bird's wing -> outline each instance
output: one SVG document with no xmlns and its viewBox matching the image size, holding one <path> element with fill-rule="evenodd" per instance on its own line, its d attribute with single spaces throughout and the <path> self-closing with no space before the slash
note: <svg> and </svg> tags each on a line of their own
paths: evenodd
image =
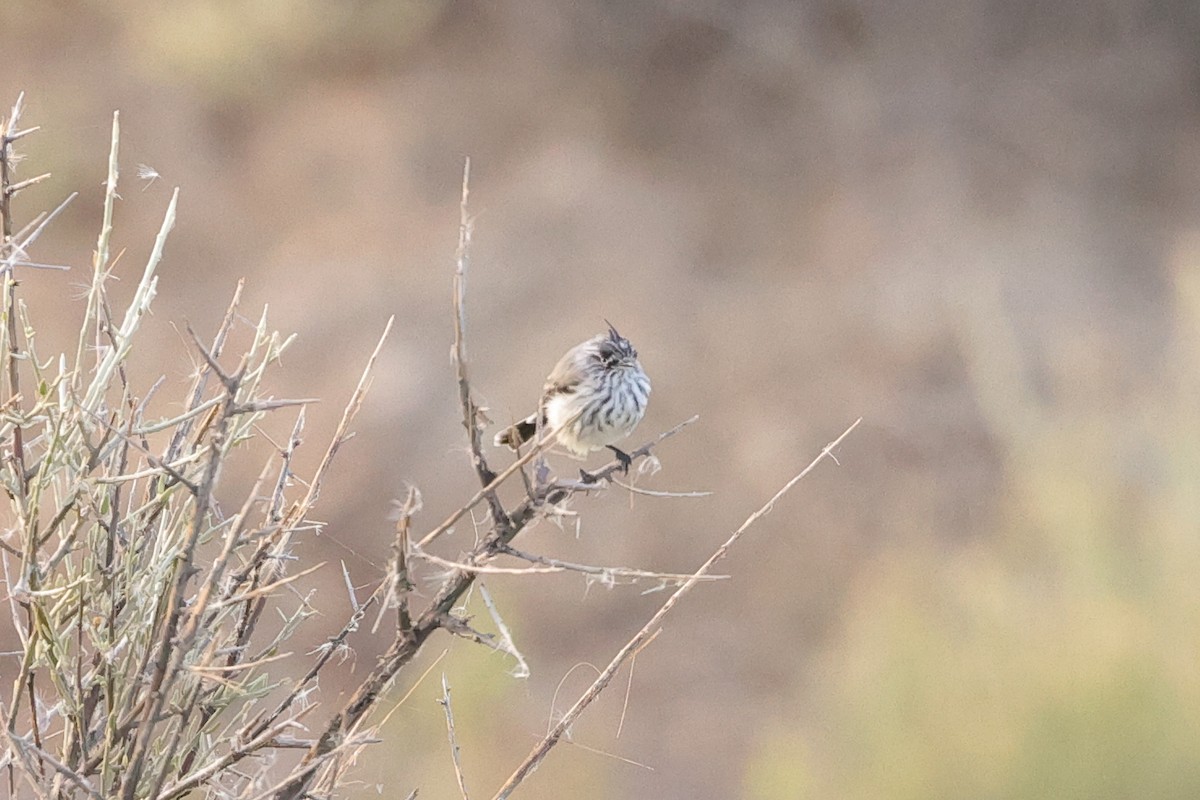
<svg viewBox="0 0 1200 800">
<path fill-rule="evenodd" d="M 543 397 L 548 398 L 562 394 L 569 394 L 574 392 L 582 380 L 582 371 L 577 362 L 580 348 L 576 347 L 569 351 L 560 359 L 547 378 L 543 388 Z"/>
</svg>

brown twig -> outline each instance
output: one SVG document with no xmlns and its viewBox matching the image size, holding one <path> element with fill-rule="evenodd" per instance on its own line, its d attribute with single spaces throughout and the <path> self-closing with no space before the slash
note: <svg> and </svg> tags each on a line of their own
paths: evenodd
<svg viewBox="0 0 1200 800">
<path fill-rule="evenodd" d="M 408 607 L 410 593 L 413 587 L 409 572 L 410 530 L 412 518 L 421 505 L 420 494 L 416 487 L 410 486 L 405 500 L 399 511 L 396 526 L 396 534 L 392 547 L 392 555 L 388 568 L 387 582 L 388 588 L 383 606 L 387 608 L 397 608 L 397 630 L 400 635 L 406 635 L 411 628 L 412 623 Z"/>
<path fill-rule="evenodd" d="M 496 481 L 496 475 L 488 465 L 482 449 L 482 436 L 481 411 L 473 398 L 468 377 L 465 334 L 466 323 L 465 302 L 466 277 L 473 223 L 468 211 L 470 159 L 466 158 L 464 162 L 460 208 L 460 222 L 453 290 L 454 306 L 454 342 L 452 357 L 455 366 L 459 396 L 459 402 L 468 439 L 473 465 L 484 491 L 494 523 L 498 528 L 510 525 L 503 506 L 492 487 Z"/>
<path fill-rule="evenodd" d="M 468 794 L 462 769 L 460 757 L 460 750 L 455 732 L 453 715 L 450 698 L 450 688 L 444 671 L 442 677 L 443 697 L 438 701 L 443 707 L 445 714 L 452 757 L 456 778 L 463 800 L 469 800 Z"/>
<path fill-rule="evenodd" d="M 598 576 L 607 584 L 618 578 L 627 578 L 633 581 L 642 580 L 657 580 L 667 583 L 681 583 L 691 578 L 693 573 L 671 573 L 650 571 L 618 566 L 614 567 L 586 565 L 523 552 L 506 545 L 499 552 L 533 563 L 542 565 L 564 571 L 573 571 Z M 729 575 L 705 575 L 702 580 L 720 580 L 729 579 Z"/>
</svg>

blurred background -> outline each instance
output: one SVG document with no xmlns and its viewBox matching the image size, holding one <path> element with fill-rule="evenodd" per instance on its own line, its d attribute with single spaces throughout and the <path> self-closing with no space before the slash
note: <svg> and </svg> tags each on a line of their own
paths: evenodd
<svg viewBox="0 0 1200 800">
<path fill-rule="evenodd" d="M 558 355 L 611 321 L 637 345 L 655 389 L 636 443 L 696 413 L 701 421 L 663 446 L 647 489 L 715 491 L 708 499 L 631 498 L 619 489 L 578 501 L 579 529 L 543 524 L 523 538 L 524 549 L 574 561 L 687 572 L 857 416 L 866 419 L 844 446 L 760 523 L 719 568 L 733 579 L 696 588 L 636 662 L 622 728 L 622 676 L 520 791 L 525 798 L 1196 798 L 1200 791 L 1200 9 L 1192 0 L 1055 4 L 1021 0 L 638 2 L 282 0 L 83 3 L 7 0 L 0 9 L 0 105 L 27 93 L 24 177 L 51 170 L 54 179 L 19 196 L 18 213 L 28 216 L 82 193 L 34 249 L 36 260 L 72 265 L 72 272 L 25 272 L 22 287 L 46 355 L 73 342 L 97 231 L 113 109 L 122 111 L 122 201 L 117 208 L 118 296 L 132 292 L 173 186 L 181 186 L 178 224 L 167 245 L 152 330 L 135 355 L 143 387 L 165 373 L 164 397 L 181 398 L 191 364 L 182 324 L 214 331 L 239 276 L 246 278 L 244 338 L 265 303 L 273 327 L 300 335 L 273 378 L 277 396 L 313 396 L 301 473 L 315 465 L 387 317 L 398 317 L 367 403 L 321 497 L 324 533 L 297 546 L 302 559 L 330 562 L 309 584 L 320 609 L 299 647 L 316 647 L 348 614 L 340 561 L 366 595 L 387 558 L 393 501 L 414 483 L 425 497 L 417 529 L 433 528 L 474 489 L 453 388 L 451 290 L 462 163 L 470 155 L 476 232 L 468 283 L 469 351 L 475 391 L 498 423 L 525 415 Z M 516 680 L 509 659 L 462 640 L 435 639 L 393 690 L 388 710 L 444 650 L 439 666 L 390 717 L 344 788 L 347 797 L 456 797 L 436 677 L 448 673 L 468 787 L 488 797 L 546 730 L 556 689 L 564 709 L 602 666 L 666 597 L 557 574 L 487 581 L 533 672 Z M 358 633 L 354 657 L 323 675 L 320 701 L 331 706 L 371 668 L 387 637 Z M 452 558 L 474 541 L 463 524 L 438 552 Z M 232 495 L 260 463 L 247 458 L 244 475 L 224 476 Z M 469 607 L 481 628 L 491 625 L 477 597 Z M 552 465 L 567 475 L 580 465 L 561 456 Z"/>
</svg>

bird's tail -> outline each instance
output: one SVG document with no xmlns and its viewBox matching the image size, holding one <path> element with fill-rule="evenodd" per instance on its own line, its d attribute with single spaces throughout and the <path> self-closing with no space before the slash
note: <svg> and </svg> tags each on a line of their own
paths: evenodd
<svg viewBox="0 0 1200 800">
<path fill-rule="evenodd" d="M 506 446 L 514 450 L 522 444 L 534 438 L 537 427 L 537 415 L 535 414 L 496 434 L 494 441 L 495 446 Z"/>
</svg>

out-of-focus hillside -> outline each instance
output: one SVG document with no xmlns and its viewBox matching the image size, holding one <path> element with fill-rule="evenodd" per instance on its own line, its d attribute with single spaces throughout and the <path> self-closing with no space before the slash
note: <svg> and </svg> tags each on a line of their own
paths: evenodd
<svg viewBox="0 0 1200 800">
<path fill-rule="evenodd" d="M 190 347 L 172 326 L 214 327 L 239 276 L 247 277 L 246 309 L 269 303 L 273 326 L 300 334 L 275 393 L 325 399 L 309 413 L 309 437 L 326 439 L 388 315 L 399 321 L 364 411 L 321 497 L 326 533 L 300 545 L 305 557 L 331 562 L 315 585 L 327 614 L 307 631 L 313 646 L 341 625 L 347 603 L 338 561 L 363 585 L 376 581 L 389 548 L 391 501 L 418 484 L 430 528 L 473 489 L 454 393 L 450 296 L 462 160 L 470 155 L 476 229 L 469 287 L 469 344 L 475 388 L 498 422 L 525 415 L 555 358 L 610 320 L 637 345 L 655 390 L 639 439 L 700 413 L 701 422 L 664 446 L 653 488 L 716 490 L 709 499 L 628 498 L 619 490 L 579 503 L 580 533 L 541 526 L 525 545 L 569 560 L 687 571 L 858 415 L 866 421 L 838 454 L 843 467 L 817 470 L 724 563 L 733 580 L 699 587 L 637 663 L 621 738 L 619 689 L 573 732 L 576 742 L 654 767 L 651 771 L 575 747 L 556 752 L 522 790 L 525 798 L 941 798 L 1196 797 L 1200 785 L 1200 177 L 1200 7 L 1191 2 L 788 2 L 316 2 L 67 4 L 9 0 L 0 9 L 0 104 L 27 92 L 28 169 L 55 177 L 19 197 L 28 217 L 79 189 L 80 197 L 40 241 L 36 260 L 74 265 L 73 273 L 26 272 L 21 287 L 50 353 L 78 333 L 74 303 L 95 242 L 112 109 L 122 111 L 123 187 L 114 252 L 128 245 L 118 273 L 139 271 L 173 185 L 182 187 L 179 222 L 166 251 L 154 320 L 158 351 L 142 353 L 143 381 L 185 379 Z M 544 730 L 558 681 L 576 662 L 604 663 L 664 598 L 550 577 L 488 581 L 534 670 L 524 683 L 507 677 L 508 663 L 464 641 L 433 643 L 424 664 L 445 647 L 468 783 L 481 793 L 498 784 Z M 394 714 L 347 796 L 451 794 L 452 772 L 433 680 Z M 378 641 L 363 631 L 343 685 L 321 684 L 330 698 L 371 666 Z M 563 684 L 568 697 L 591 679 L 578 669 Z M 162 175 L 152 183 L 136 178 L 139 163 Z"/>
</svg>

